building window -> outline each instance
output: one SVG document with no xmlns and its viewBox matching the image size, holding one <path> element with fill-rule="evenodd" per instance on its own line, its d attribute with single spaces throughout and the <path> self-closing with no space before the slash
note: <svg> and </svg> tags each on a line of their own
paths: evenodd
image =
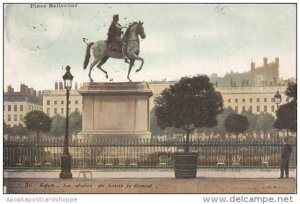
<svg viewBox="0 0 300 204">
<path fill-rule="evenodd" d="M 261 99 L 257 98 L 257 102 L 260 102 L 260 100 Z"/>
<path fill-rule="evenodd" d="M 47 100 L 47 105 L 50 105 L 50 100 Z"/>
<path fill-rule="evenodd" d="M 5 111 L 5 105 L 3 105 L 3 111 Z"/>
<path fill-rule="evenodd" d="M 235 106 L 235 112 L 238 112 L 238 106 Z"/>
<path fill-rule="evenodd" d="M 64 114 L 64 108 L 61 108 L 61 114 Z"/>
<path fill-rule="evenodd" d="M 23 111 L 23 105 L 20 105 L 20 111 Z"/>
<path fill-rule="evenodd" d="M 57 101 L 54 101 L 54 105 L 57 105 Z"/>
<path fill-rule="evenodd" d="M 238 103 L 238 99 L 235 99 L 235 103 Z"/>
<path fill-rule="evenodd" d="M 271 111 L 274 112 L 275 110 L 274 106 L 271 106 Z"/>
<path fill-rule="evenodd" d="M 47 114 L 50 115 L 50 108 L 47 108 Z"/>
<path fill-rule="evenodd" d="M 68 103 L 71 104 L 71 101 L 69 99 Z"/>
<path fill-rule="evenodd" d="M 242 99 L 243 104 L 246 100 L 244 99 Z"/>
<path fill-rule="evenodd" d="M 14 115 L 14 121 L 17 121 L 17 115 Z"/>
<path fill-rule="evenodd" d="M 63 99 L 61 102 L 61 105 L 65 104 L 64 103 Z"/>
<path fill-rule="evenodd" d="M 8 105 L 8 111 L 11 111 L 11 105 Z"/>
<path fill-rule="evenodd" d="M 76 99 L 75 104 L 78 104 L 78 101 Z"/>
<path fill-rule="evenodd" d="M 17 111 L 17 105 L 14 105 L 14 111 Z"/>
<path fill-rule="evenodd" d="M 253 99 L 251 98 L 248 100 L 251 102 L 253 102 Z"/>
<path fill-rule="evenodd" d="M 57 108 L 54 108 L 54 114 L 57 114 Z"/>
<path fill-rule="evenodd" d="M 228 103 L 231 103 L 231 99 L 228 99 Z"/>
<path fill-rule="evenodd" d="M 20 121 L 22 121 L 23 123 L 24 118 L 23 120 L 23 115 L 20 115 Z"/>
<path fill-rule="evenodd" d="M 79 112 L 78 108 L 75 108 L 75 112 Z"/>
<path fill-rule="evenodd" d="M 264 106 L 264 112 L 267 112 L 267 106 Z"/>
<path fill-rule="evenodd" d="M 275 102 L 275 99 L 273 98 L 271 98 L 271 102 Z"/>
<path fill-rule="evenodd" d="M 267 102 L 267 98 L 264 98 L 264 102 Z"/>
<path fill-rule="evenodd" d="M 11 115 L 8 115 L 8 121 L 11 121 Z"/>
<path fill-rule="evenodd" d="M 246 111 L 246 107 L 244 105 L 242 108 L 243 113 L 244 112 Z"/>
<path fill-rule="evenodd" d="M 249 106 L 249 112 L 252 113 L 252 106 Z"/>
<path fill-rule="evenodd" d="M 257 112 L 260 112 L 260 106 L 257 106 Z"/>
</svg>

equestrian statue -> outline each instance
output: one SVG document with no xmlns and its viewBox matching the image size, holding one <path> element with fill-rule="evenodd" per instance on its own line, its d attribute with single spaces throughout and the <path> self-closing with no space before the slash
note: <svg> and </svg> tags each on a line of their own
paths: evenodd
<svg viewBox="0 0 300 204">
<path fill-rule="evenodd" d="M 135 71 L 137 72 L 142 69 L 144 63 L 144 59 L 138 56 L 140 51 L 139 35 L 142 39 L 146 38 L 142 22 L 135 22 L 131 23 L 128 27 L 122 26 L 118 23 L 119 19 L 119 15 L 114 15 L 113 20 L 109 28 L 107 40 L 102 40 L 95 42 L 87 42 L 87 38 L 83 38 L 83 40 L 87 45 L 86 50 L 86 54 L 84 62 L 84 69 L 86 69 L 89 63 L 90 57 L 91 56 L 90 51 L 92 49 L 94 59 L 90 65 L 89 76 L 91 84 L 94 82 L 91 76 L 91 71 L 96 64 L 101 71 L 105 73 L 107 80 L 108 76 L 107 72 L 101 67 L 110 57 L 117 59 L 124 59 L 126 63 L 129 63 L 129 66 L 127 78 L 131 83 L 130 74 L 131 70 L 134 65 L 135 60 L 141 61 L 141 66 Z M 124 35 L 122 29 L 126 28 L 126 31 Z"/>
</svg>

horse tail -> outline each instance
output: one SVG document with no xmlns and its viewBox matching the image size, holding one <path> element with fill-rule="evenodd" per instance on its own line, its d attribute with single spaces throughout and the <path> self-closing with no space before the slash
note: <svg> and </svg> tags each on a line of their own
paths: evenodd
<svg viewBox="0 0 300 204">
<path fill-rule="evenodd" d="M 95 43 L 92 42 L 90 43 L 88 43 L 86 49 L 86 53 L 85 57 L 84 64 L 83 68 L 86 69 L 89 63 L 90 55 L 91 57 L 90 50 L 91 46 Z"/>
</svg>

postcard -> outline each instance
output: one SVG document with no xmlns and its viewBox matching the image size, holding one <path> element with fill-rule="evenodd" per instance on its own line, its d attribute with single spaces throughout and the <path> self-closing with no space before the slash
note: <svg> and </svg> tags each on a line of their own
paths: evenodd
<svg viewBox="0 0 300 204">
<path fill-rule="evenodd" d="M 219 3 L 39 3 L 3 3 L 3 86 L 3 193 L 6 197 L 6 203 L 19 202 L 29 202 L 28 198 L 12 198 L 11 194 L 42 196 L 38 202 L 75 202 L 76 197 L 89 194 L 193 194 L 201 196 L 202 201 L 210 203 L 217 202 L 293 202 L 297 192 L 297 138 L 297 81 L 296 77 L 297 25 L 297 4 Z M 252 194 L 262 194 L 258 201 Z M 49 194 L 60 194 L 55 197 L 44 197 Z M 271 194 L 282 194 L 275 197 Z"/>
</svg>

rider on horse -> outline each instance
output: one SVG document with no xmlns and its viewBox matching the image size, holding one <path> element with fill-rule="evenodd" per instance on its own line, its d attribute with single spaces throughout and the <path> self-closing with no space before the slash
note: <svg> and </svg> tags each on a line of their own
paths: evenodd
<svg viewBox="0 0 300 204">
<path fill-rule="evenodd" d="M 124 26 L 123 26 L 118 23 L 119 19 L 119 15 L 117 14 L 113 16 L 113 20 L 109 28 L 108 33 L 108 37 L 107 41 L 108 41 L 107 47 L 114 47 L 114 44 L 117 44 L 117 46 L 121 45 L 122 47 L 122 53 L 126 63 L 127 61 L 128 63 L 125 49 L 125 44 L 124 39 L 123 41 L 121 37 L 123 33 L 122 30 L 124 28 L 128 28 Z"/>
</svg>

